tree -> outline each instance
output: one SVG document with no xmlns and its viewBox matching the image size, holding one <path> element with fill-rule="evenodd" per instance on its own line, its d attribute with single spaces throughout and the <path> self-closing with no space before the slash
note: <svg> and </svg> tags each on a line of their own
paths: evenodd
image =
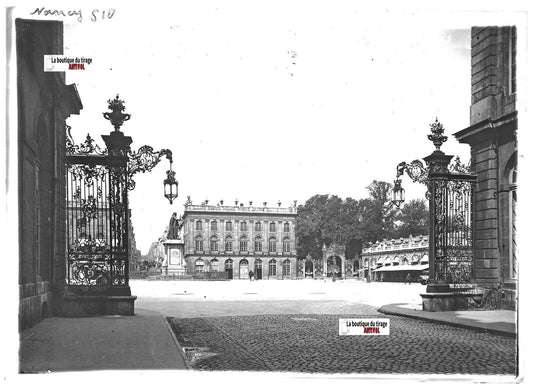
<svg viewBox="0 0 533 390">
<path fill-rule="evenodd" d="M 347 198 L 343 200 L 335 195 L 315 195 L 298 207 L 296 232 L 297 242 L 297 253 L 299 258 L 304 258 L 308 255 L 316 259 L 322 257 L 322 249 L 324 245 L 328 246 L 334 243 L 346 246 L 346 258 L 355 258 L 357 254 L 361 253 L 364 242 L 381 240 L 386 237 L 390 237 L 394 232 L 394 223 L 397 212 L 390 204 L 390 195 L 392 187 L 390 183 L 379 181 L 374 181 L 368 186 L 369 198 L 358 200 Z"/>
<path fill-rule="evenodd" d="M 360 201 L 361 205 L 362 215 L 361 219 L 362 227 L 361 225 L 362 236 L 366 242 L 372 242 L 379 241 L 392 235 L 394 231 L 394 223 L 397 212 L 392 206 L 390 202 L 390 196 L 392 185 L 386 182 L 374 180 L 367 188 L 369 192 L 370 197 Z"/>
<path fill-rule="evenodd" d="M 397 238 L 429 234 L 429 210 L 426 201 L 423 199 L 414 199 L 404 204 L 398 215 L 398 226 L 394 235 Z"/>
</svg>

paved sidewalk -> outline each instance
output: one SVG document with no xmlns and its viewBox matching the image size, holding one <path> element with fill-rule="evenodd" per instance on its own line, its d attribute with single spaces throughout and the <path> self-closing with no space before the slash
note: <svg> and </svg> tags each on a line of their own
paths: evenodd
<svg viewBox="0 0 533 390">
<path fill-rule="evenodd" d="M 20 372 L 46 372 L 95 370 L 176 369 L 187 369 L 188 365 L 167 323 L 161 314 L 153 311 L 136 309 L 134 316 L 112 316 L 73 318 L 52 317 L 44 320 L 22 333 L 20 337 Z"/>
<path fill-rule="evenodd" d="M 516 312 L 508 310 L 474 311 L 455 311 L 431 312 L 422 310 L 422 305 L 398 304 L 389 304 L 381 307 L 378 311 L 384 314 L 396 315 L 461 327 L 482 331 L 509 337 L 516 337 L 517 331 L 517 325 Z"/>
</svg>

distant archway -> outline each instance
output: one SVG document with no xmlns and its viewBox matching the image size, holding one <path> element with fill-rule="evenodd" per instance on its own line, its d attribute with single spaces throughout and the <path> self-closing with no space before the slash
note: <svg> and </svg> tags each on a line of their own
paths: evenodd
<svg viewBox="0 0 533 390">
<path fill-rule="evenodd" d="M 330 277 L 334 276 L 336 277 L 340 277 L 342 273 L 342 259 L 338 256 L 329 256 L 327 260 L 327 276 Z"/>
<path fill-rule="evenodd" d="M 305 263 L 305 277 L 311 277 L 311 279 L 314 275 L 314 266 L 313 261 L 309 260 L 308 259 Z"/>
</svg>

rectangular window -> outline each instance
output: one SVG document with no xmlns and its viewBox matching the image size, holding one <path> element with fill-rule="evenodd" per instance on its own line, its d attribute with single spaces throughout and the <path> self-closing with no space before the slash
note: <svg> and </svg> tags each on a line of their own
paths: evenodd
<svg viewBox="0 0 533 390">
<path fill-rule="evenodd" d="M 198 220 L 200 221 L 196 221 L 196 230 L 202 230 L 202 221 Z"/>
<path fill-rule="evenodd" d="M 260 241 L 255 241 L 254 246 L 255 253 L 256 252 L 261 252 L 262 250 L 262 242 Z"/>
<path fill-rule="evenodd" d="M 218 251 L 218 241 L 214 240 L 213 240 L 209 243 L 211 244 L 210 246 L 210 250 L 213 251 Z"/>
<path fill-rule="evenodd" d="M 255 225 L 255 230 L 256 232 L 260 232 L 262 230 L 262 226 L 261 222 L 256 222 Z"/>
<path fill-rule="evenodd" d="M 283 242 L 283 252 L 290 252 L 290 241 L 287 240 Z"/>
<path fill-rule="evenodd" d="M 247 231 L 247 223 L 244 221 L 240 223 L 240 230 L 244 232 Z"/>
<path fill-rule="evenodd" d="M 510 64 L 509 68 L 510 72 L 510 95 L 516 92 L 516 48 L 517 41 L 516 40 L 516 27 L 512 26 L 510 30 L 510 49 L 509 47 L 510 61 L 509 59 Z"/>
<path fill-rule="evenodd" d="M 274 240 L 270 240 L 269 243 L 269 252 L 276 252 L 276 241 Z"/>
<path fill-rule="evenodd" d="M 211 222 L 211 230 L 213 231 L 217 231 L 218 229 L 218 225 L 216 220 L 212 221 Z"/>
<path fill-rule="evenodd" d="M 290 225 L 289 223 L 285 223 L 284 226 L 284 232 L 290 232 Z"/>
<path fill-rule="evenodd" d="M 227 221 L 226 224 L 226 231 L 231 231 L 233 230 L 233 226 L 231 221 Z"/>
<path fill-rule="evenodd" d="M 243 252 L 247 251 L 247 241 L 243 240 L 241 240 L 240 243 L 240 251 Z"/>
<path fill-rule="evenodd" d="M 276 224 L 273 222 L 269 224 L 269 231 L 272 232 L 276 232 Z"/>
<path fill-rule="evenodd" d="M 232 245 L 233 242 L 229 240 L 228 239 L 225 243 L 225 250 L 227 251 L 231 251 L 233 250 Z"/>
</svg>

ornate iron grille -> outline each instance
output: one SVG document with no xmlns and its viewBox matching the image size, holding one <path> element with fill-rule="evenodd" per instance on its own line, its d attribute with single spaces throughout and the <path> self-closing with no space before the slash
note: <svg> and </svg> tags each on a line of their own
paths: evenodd
<svg viewBox="0 0 533 390">
<path fill-rule="evenodd" d="M 128 270 L 126 266 L 128 255 L 128 223 L 127 184 L 125 179 L 127 171 L 127 159 L 110 159 L 106 152 L 92 146 L 92 139 L 88 138 L 84 149 L 71 147 L 66 157 L 67 237 L 67 286 L 128 286 Z"/>
<path fill-rule="evenodd" d="M 442 175 L 434 180 L 430 180 L 433 198 L 434 226 L 434 247 L 435 261 L 434 265 L 435 283 L 451 283 L 458 284 L 471 282 L 473 278 L 473 240 L 472 217 L 472 206 L 473 186 L 476 179 L 473 175 L 451 173 Z"/>
</svg>

